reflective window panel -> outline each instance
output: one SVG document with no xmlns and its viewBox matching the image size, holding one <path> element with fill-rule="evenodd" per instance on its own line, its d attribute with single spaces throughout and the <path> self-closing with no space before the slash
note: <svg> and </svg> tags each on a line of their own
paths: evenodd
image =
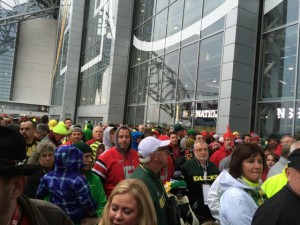
<svg viewBox="0 0 300 225">
<path fill-rule="evenodd" d="M 158 124 L 159 114 L 160 109 L 159 104 L 155 105 L 150 104 L 148 105 L 147 114 L 147 124 L 148 124 L 152 126 L 156 126 Z"/>
<path fill-rule="evenodd" d="M 177 100 L 191 100 L 195 98 L 195 89 L 197 74 L 198 56 L 199 46 L 199 42 L 196 43 L 188 46 L 187 46 L 181 49 L 180 58 L 179 68 L 179 72 L 177 88 Z"/>
<path fill-rule="evenodd" d="M 148 76 L 149 62 L 147 62 L 145 63 L 140 65 L 140 69 L 138 83 L 138 90 L 137 103 L 145 103 L 146 98 L 146 94 L 148 86 Z"/>
<path fill-rule="evenodd" d="M 297 140 L 299 140 L 300 136 L 300 102 L 296 102 L 296 107 L 294 108 L 296 108 L 293 114 L 295 119 L 295 123 L 294 134 Z"/>
<path fill-rule="evenodd" d="M 201 25 L 200 21 L 202 17 L 202 1 L 196 0 L 185 0 L 184 9 L 183 21 L 182 30 L 183 28 L 182 35 L 182 40 L 181 45 L 183 46 L 197 40 L 199 40 L 200 29 L 200 25 Z M 189 36 L 187 37 L 189 38 L 185 38 L 185 35 Z"/>
<path fill-rule="evenodd" d="M 260 97 L 263 99 L 290 99 L 294 97 L 295 87 L 296 56 L 297 54 L 297 26 L 295 25 L 272 32 L 268 33 L 263 36 L 264 47 L 263 52 L 263 64 L 261 74 L 262 83 Z"/>
<path fill-rule="evenodd" d="M 155 16 L 154 21 L 155 19 L 155 25 L 153 35 L 153 41 L 152 48 L 153 54 L 152 52 L 152 57 L 156 57 L 163 54 L 164 52 L 165 42 L 166 32 L 167 20 L 167 16 L 168 8 L 167 8 Z"/>
<path fill-rule="evenodd" d="M 129 74 L 129 88 L 128 86 L 129 99 L 128 97 L 129 104 L 135 104 L 137 102 L 138 84 L 139 67 L 136 67 L 132 68 Z"/>
<path fill-rule="evenodd" d="M 135 113 L 136 107 L 127 107 L 127 111 L 126 113 L 127 117 L 126 121 L 128 122 L 125 122 L 129 125 L 134 125 L 135 123 Z"/>
<path fill-rule="evenodd" d="M 162 102 L 171 100 L 175 100 L 176 86 L 177 77 L 178 71 L 178 63 L 179 51 L 176 51 L 169 54 L 165 55 L 165 60 L 163 66 L 163 72 L 162 89 L 161 100 Z"/>
<path fill-rule="evenodd" d="M 263 103 L 258 105 L 258 112 L 260 137 L 265 138 L 269 137 L 269 135 L 274 134 L 282 135 L 285 134 L 292 134 L 293 128 L 293 122 L 295 117 L 298 117 L 299 113 L 297 110 L 295 113 L 294 107 L 292 102 L 277 102 L 275 103 Z"/>
<path fill-rule="evenodd" d="M 176 103 L 175 106 L 175 125 L 176 123 L 180 123 L 187 129 L 192 127 L 192 115 L 191 113 L 193 109 L 194 105 L 194 103 L 192 102 L 188 102 L 184 103 Z"/>
<path fill-rule="evenodd" d="M 141 106 L 137 106 L 136 109 L 135 124 L 137 125 L 146 123 L 144 122 L 145 112 L 145 106 L 143 105 L 139 105 Z"/>
<path fill-rule="evenodd" d="M 165 104 L 161 104 L 160 107 L 160 114 L 159 123 L 162 127 L 169 126 L 173 126 L 174 122 L 175 110 L 175 104 L 173 103 L 167 103 Z"/>
<path fill-rule="evenodd" d="M 151 61 L 151 62 L 149 74 L 148 95 L 148 103 L 158 103 L 160 102 L 161 94 L 161 88 L 163 69 L 163 57 L 161 56 L 162 57 L 158 57 L 152 60 Z"/>
<path fill-rule="evenodd" d="M 182 23 L 183 9 L 183 5 L 184 1 L 182 0 L 178 0 L 171 5 L 170 5 L 169 9 L 168 18 L 167 31 L 166 48 L 166 52 L 169 52 L 173 50 L 178 48 L 180 46 L 181 36 Z"/>
<path fill-rule="evenodd" d="M 263 30 L 266 31 L 276 28 L 289 23 L 294 22 L 298 20 L 299 8 L 299 0 L 291 0 L 275 1 L 265 0 L 264 3 L 264 19 Z"/>
<path fill-rule="evenodd" d="M 222 55 L 223 33 L 220 33 L 205 39 L 200 42 L 200 55 L 199 62 L 198 77 L 197 86 L 196 99 L 208 98 L 213 97 L 217 97 L 219 94 L 219 88 L 220 74 Z"/>
</svg>

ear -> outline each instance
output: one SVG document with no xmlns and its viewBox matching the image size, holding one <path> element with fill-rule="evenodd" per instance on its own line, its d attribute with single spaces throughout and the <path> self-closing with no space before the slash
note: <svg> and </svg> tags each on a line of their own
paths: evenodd
<svg viewBox="0 0 300 225">
<path fill-rule="evenodd" d="M 156 156 L 155 152 L 154 152 L 150 153 L 150 155 L 151 159 L 156 160 L 157 158 L 157 154 Z"/>
<path fill-rule="evenodd" d="M 286 167 L 285 170 L 286 177 L 289 178 L 289 177 L 291 173 L 291 169 L 288 167 Z"/>
<path fill-rule="evenodd" d="M 12 178 L 11 183 L 12 181 L 11 186 L 12 189 L 11 190 L 12 196 L 10 197 L 14 198 L 18 198 L 23 192 L 27 179 L 27 177 L 25 176 L 16 176 Z"/>
</svg>

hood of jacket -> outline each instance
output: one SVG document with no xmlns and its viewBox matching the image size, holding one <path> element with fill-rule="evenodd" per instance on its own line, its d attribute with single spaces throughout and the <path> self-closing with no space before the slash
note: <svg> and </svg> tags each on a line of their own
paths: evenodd
<svg viewBox="0 0 300 225">
<path fill-rule="evenodd" d="M 252 190 L 253 188 L 248 185 L 241 179 L 240 178 L 236 179 L 230 175 L 228 171 L 227 170 L 223 170 L 222 172 L 222 176 L 220 178 L 220 188 L 222 192 L 222 193 L 231 188 L 245 189 L 249 189 Z"/>
<path fill-rule="evenodd" d="M 114 127 L 108 127 L 106 128 L 105 129 L 103 133 L 103 143 L 105 146 L 105 150 L 107 150 L 115 145 L 111 142 L 110 136 L 110 132 L 113 128 L 114 130 Z"/>
<path fill-rule="evenodd" d="M 55 166 L 54 170 L 59 171 L 78 172 L 84 167 L 83 160 L 83 153 L 73 145 L 63 145 L 56 149 L 54 154 L 55 160 Z"/>
<path fill-rule="evenodd" d="M 128 147 L 125 152 L 127 152 L 131 149 L 133 141 L 132 135 L 130 130 L 127 126 L 123 125 L 119 127 L 116 132 L 115 137 L 115 141 L 114 139 L 115 143 L 116 149 L 121 152 L 123 152 L 118 142 L 118 139 L 119 133 L 121 129 L 125 129 L 129 131 L 130 141 L 130 143 Z"/>
</svg>

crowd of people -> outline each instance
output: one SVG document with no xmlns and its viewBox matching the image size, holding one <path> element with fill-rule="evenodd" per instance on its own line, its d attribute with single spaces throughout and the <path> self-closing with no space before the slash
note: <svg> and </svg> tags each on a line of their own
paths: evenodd
<svg viewBox="0 0 300 225">
<path fill-rule="evenodd" d="M 17 123 L 0 123 L 0 191 L 0 224 L 8 225 L 13 224 L 35 224 L 116 225 L 197 225 L 202 224 L 261 225 L 273 221 L 269 224 L 296 224 L 300 219 L 296 210 L 300 210 L 300 142 L 288 134 L 281 137 L 273 136 L 263 142 L 259 136 L 252 132 L 242 135 L 237 131 L 232 132 L 229 127 L 226 132 L 221 135 L 203 130 L 186 129 L 180 124 L 175 124 L 174 128 L 151 127 L 143 125 L 133 126 L 118 124 L 95 125 L 87 122 L 84 127 L 73 124 L 72 119 L 67 118 L 63 121 L 49 120 L 46 115 L 39 120 L 25 119 Z"/>
</svg>

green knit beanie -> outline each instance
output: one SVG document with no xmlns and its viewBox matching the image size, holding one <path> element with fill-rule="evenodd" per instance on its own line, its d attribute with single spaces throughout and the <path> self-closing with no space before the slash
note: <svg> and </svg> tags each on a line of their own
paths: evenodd
<svg viewBox="0 0 300 225">
<path fill-rule="evenodd" d="M 78 142 L 73 145 L 80 150 L 83 154 L 86 153 L 92 153 L 92 150 L 90 146 L 82 142 Z"/>
</svg>

